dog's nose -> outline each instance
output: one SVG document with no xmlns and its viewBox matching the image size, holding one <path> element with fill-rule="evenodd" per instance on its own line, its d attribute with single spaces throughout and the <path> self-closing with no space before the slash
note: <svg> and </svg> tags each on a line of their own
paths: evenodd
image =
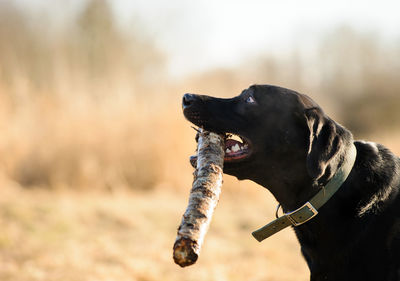
<svg viewBox="0 0 400 281">
<path fill-rule="evenodd" d="M 196 99 L 195 95 L 194 94 L 190 94 L 186 93 L 183 97 L 182 101 L 182 105 L 183 109 L 190 107 L 194 102 Z"/>
</svg>

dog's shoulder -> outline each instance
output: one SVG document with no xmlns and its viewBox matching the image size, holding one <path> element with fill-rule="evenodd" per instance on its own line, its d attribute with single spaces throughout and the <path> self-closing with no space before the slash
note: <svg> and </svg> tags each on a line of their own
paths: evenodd
<svg viewBox="0 0 400 281">
<path fill-rule="evenodd" d="M 359 217 L 369 213 L 373 213 L 377 214 L 387 209 L 393 211 L 393 206 L 399 210 L 400 210 L 400 205 L 394 203 L 400 200 L 399 192 L 400 188 L 400 158 L 392 153 L 389 149 L 382 145 L 373 142 L 357 141 L 355 143 L 357 150 L 356 168 L 361 179 L 357 181 L 362 184 L 356 188 L 362 189 L 363 195 L 358 207 L 358 211 Z"/>
</svg>

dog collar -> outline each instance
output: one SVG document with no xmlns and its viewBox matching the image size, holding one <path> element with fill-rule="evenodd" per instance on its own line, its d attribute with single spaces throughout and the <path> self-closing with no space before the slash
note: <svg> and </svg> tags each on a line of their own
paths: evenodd
<svg viewBox="0 0 400 281">
<path fill-rule="evenodd" d="M 347 178 L 351 171 L 355 161 L 357 153 L 356 147 L 352 144 L 343 164 L 337 171 L 330 181 L 313 197 L 301 207 L 291 212 L 287 213 L 252 233 L 255 239 L 260 242 L 278 232 L 291 225 L 296 226 L 301 225 L 315 217 L 318 213 L 318 209 L 324 205 L 335 193 L 340 188 Z"/>
</svg>

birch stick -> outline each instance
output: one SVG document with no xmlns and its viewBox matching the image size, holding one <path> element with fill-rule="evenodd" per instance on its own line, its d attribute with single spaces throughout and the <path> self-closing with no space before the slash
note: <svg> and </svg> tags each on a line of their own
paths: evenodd
<svg viewBox="0 0 400 281">
<path fill-rule="evenodd" d="M 196 262 L 214 211 L 219 199 L 220 191 L 221 193 L 224 154 L 224 149 L 225 145 L 223 136 L 203 130 L 199 135 L 197 151 L 197 167 L 194 173 L 194 179 L 190 193 L 188 206 L 184 214 L 180 225 L 178 229 L 177 236 L 173 249 L 173 257 L 175 262 L 182 267 L 194 264 Z"/>
</svg>

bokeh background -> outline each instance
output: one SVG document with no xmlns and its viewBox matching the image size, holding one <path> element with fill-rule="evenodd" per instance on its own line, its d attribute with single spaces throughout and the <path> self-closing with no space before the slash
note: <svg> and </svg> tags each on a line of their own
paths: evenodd
<svg viewBox="0 0 400 281">
<path fill-rule="evenodd" d="M 260 244 L 249 233 L 273 218 L 276 202 L 266 190 L 252 183 L 225 176 L 223 191 L 199 260 L 194 266 L 182 269 L 172 262 L 172 248 L 177 228 L 186 206 L 192 179 L 192 170 L 187 159 L 195 150 L 194 132 L 181 113 L 181 97 L 186 91 L 230 98 L 253 83 L 281 85 L 309 95 L 321 105 L 329 115 L 349 128 L 357 138 L 380 142 L 400 155 L 400 20 L 397 1 L 229 1 L 137 0 L 133 1 L 79 0 L 0 0 L 0 280 L 216 280 L 308 280 L 308 271 L 292 231 L 286 230 Z"/>
</svg>

